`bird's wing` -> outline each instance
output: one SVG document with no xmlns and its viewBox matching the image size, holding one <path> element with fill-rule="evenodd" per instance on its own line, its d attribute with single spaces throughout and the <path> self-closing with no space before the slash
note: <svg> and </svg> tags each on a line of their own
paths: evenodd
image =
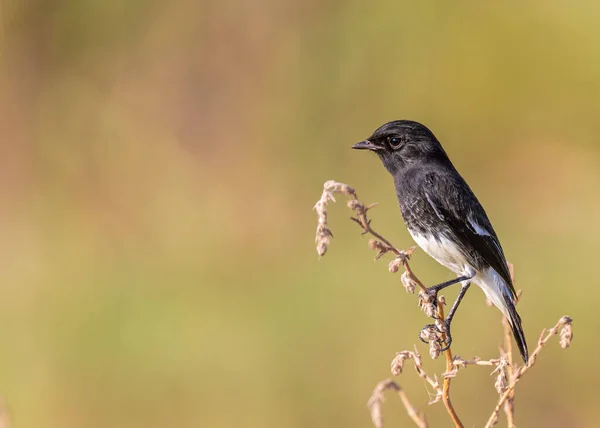
<svg viewBox="0 0 600 428">
<path fill-rule="evenodd" d="M 458 180 L 454 178 L 433 173 L 426 173 L 423 189 L 425 198 L 428 202 L 439 219 L 444 222 L 461 242 L 464 248 L 471 249 L 497 272 L 507 284 L 514 298 L 515 292 L 506 260 L 501 246 L 494 230 L 483 208 L 469 187 L 462 179 Z"/>
</svg>

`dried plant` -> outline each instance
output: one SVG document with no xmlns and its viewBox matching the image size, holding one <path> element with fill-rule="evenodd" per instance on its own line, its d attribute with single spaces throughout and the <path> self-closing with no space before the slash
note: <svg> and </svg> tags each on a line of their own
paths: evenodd
<svg viewBox="0 0 600 428">
<path fill-rule="evenodd" d="M 493 368 L 491 375 L 495 376 L 494 386 L 499 396 L 498 401 L 485 425 L 486 428 L 494 426 L 498 421 L 500 412 L 504 410 L 509 428 L 514 426 L 514 398 L 516 385 L 522 377 L 535 363 L 541 351 L 552 336 L 560 333 L 560 346 L 564 349 L 569 347 L 573 338 L 572 319 L 567 316 L 562 316 L 554 327 L 542 331 L 537 346 L 531 354 L 528 365 L 519 365 L 512 359 L 512 349 L 511 330 L 507 320 L 503 318 L 504 334 L 504 344 L 500 348 L 500 354 L 498 358 L 486 360 L 476 357 L 466 360 L 457 355 L 453 356 L 450 347 L 444 351 L 446 363 L 446 371 L 441 374 L 441 385 L 437 375 L 430 376 L 423 367 L 423 362 L 416 346 L 412 352 L 407 350 L 397 353 L 391 364 L 391 372 L 395 377 L 403 373 L 405 361 L 411 360 L 418 376 L 424 379 L 433 389 L 428 405 L 442 401 L 455 427 L 464 427 L 453 406 L 450 397 L 450 381 L 457 376 L 460 370 L 470 366 L 485 366 Z M 445 303 L 443 296 L 439 296 L 436 303 L 423 284 L 412 271 L 408 262 L 416 247 L 401 251 L 371 227 L 371 221 L 366 214 L 377 204 L 365 205 L 359 201 L 356 191 L 346 184 L 331 180 L 324 183 L 324 189 L 321 197 L 314 207 L 318 215 L 318 223 L 315 241 L 319 256 L 323 256 L 331 243 L 332 233 L 328 227 L 327 210 L 328 203 L 335 200 L 334 194 L 341 194 L 348 197 L 347 205 L 356 215 L 350 218 L 363 229 L 363 234 L 371 234 L 374 238 L 369 241 L 369 247 L 376 252 L 376 260 L 389 253 L 395 256 L 389 263 L 388 268 L 391 273 L 397 273 L 402 266 L 404 270 L 401 276 L 401 281 L 407 292 L 413 293 L 419 288 L 418 305 L 427 316 L 434 319 L 434 323 L 426 325 L 420 333 L 421 340 L 429 344 L 429 353 L 431 358 L 438 358 L 446 339 L 443 307 Z M 383 428 L 382 404 L 384 400 L 384 391 L 391 390 L 397 392 L 409 416 L 418 427 L 429 427 L 424 413 L 418 411 L 410 402 L 404 390 L 391 378 L 377 384 L 368 403 L 374 425 L 378 428 Z M 513 265 L 509 265 L 511 276 L 514 275 Z"/>
</svg>

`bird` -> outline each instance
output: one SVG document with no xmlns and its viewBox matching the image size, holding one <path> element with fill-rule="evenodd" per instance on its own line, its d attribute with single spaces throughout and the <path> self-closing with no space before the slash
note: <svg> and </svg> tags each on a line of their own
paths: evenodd
<svg viewBox="0 0 600 428">
<path fill-rule="evenodd" d="M 508 321 L 522 358 L 528 364 L 528 350 L 521 319 L 515 307 L 517 297 L 505 255 L 497 235 L 484 209 L 471 189 L 455 167 L 435 135 L 423 124 L 408 120 L 397 120 L 386 123 L 374 131 L 370 137 L 352 146 L 353 149 L 368 150 L 376 153 L 387 170 L 392 176 L 403 219 L 412 238 L 424 252 L 457 275 L 455 279 L 427 288 L 427 292 L 436 300 L 439 291 L 453 284 L 461 283 L 461 289 L 445 321 L 447 343 L 444 350 L 451 344 L 450 326 L 453 318 L 471 283 L 480 287 L 489 299 L 502 313 Z"/>
</svg>

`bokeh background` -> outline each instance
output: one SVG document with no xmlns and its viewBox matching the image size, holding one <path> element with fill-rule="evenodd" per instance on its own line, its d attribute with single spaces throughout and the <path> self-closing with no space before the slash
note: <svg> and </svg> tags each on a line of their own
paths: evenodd
<svg viewBox="0 0 600 428">
<path fill-rule="evenodd" d="M 354 1 L 190 1 L 3 0 L 0 4 L 0 395 L 14 427 L 369 427 L 366 402 L 376 382 L 390 376 L 389 365 L 397 350 L 410 349 L 426 319 L 383 261 L 376 262 L 343 203 L 330 207 L 330 222 L 335 238 L 326 256 L 319 261 L 313 245 L 316 216 L 312 208 L 326 180 L 334 179 L 354 185 L 363 201 L 381 203 L 373 213 L 374 226 L 401 248 L 413 245 L 401 221 L 391 179 L 374 155 L 349 149 L 387 120 L 406 118 L 420 121 L 432 128 L 489 212 L 524 292 L 520 308 L 531 348 L 542 330 L 567 313 L 575 319 L 575 342 L 566 352 L 553 341 L 517 390 L 516 414 L 518 426 L 593 427 L 598 419 L 598 272 L 600 157 L 600 7 L 596 2 Z M 473 288 L 454 322 L 455 354 L 493 358 L 502 339 L 499 311 L 485 306 L 482 291 Z M 470 368 L 454 382 L 454 404 L 467 426 L 482 426 L 497 399 L 488 368 Z M 427 407 L 428 386 L 409 370 L 398 380 L 435 427 L 450 425 L 442 405 Z M 430 285 L 452 276 L 419 251 L 415 254 L 412 268 Z M 398 400 L 391 396 L 383 407 L 388 427 L 411 425 Z M 426 360 L 427 369 L 440 373 L 444 362 Z"/>
</svg>

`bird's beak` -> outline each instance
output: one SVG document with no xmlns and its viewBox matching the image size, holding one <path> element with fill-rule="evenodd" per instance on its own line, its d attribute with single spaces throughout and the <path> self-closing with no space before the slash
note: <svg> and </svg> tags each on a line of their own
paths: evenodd
<svg viewBox="0 0 600 428">
<path fill-rule="evenodd" d="M 364 140 L 352 146 L 353 149 L 366 150 L 377 151 L 382 149 L 378 146 L 374 144 L 370 141 L 368 140 Z"/>
</svg>

